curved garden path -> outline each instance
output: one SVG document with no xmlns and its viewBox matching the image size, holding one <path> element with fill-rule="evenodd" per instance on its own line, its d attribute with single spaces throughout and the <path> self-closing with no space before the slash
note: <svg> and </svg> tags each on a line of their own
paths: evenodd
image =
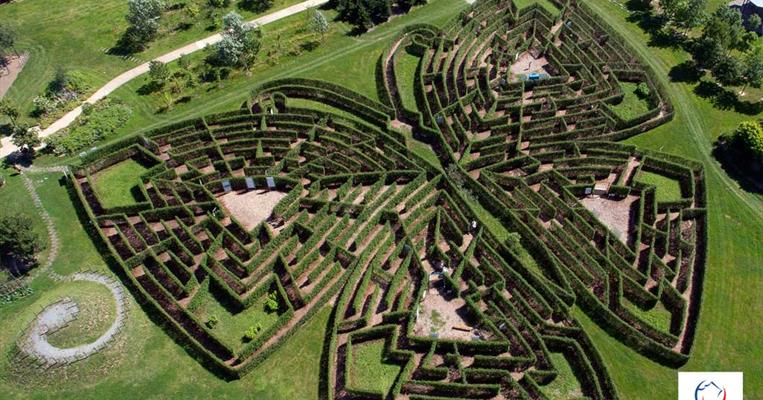
<svg viewBox="0 0 763 400">
<path fill-rule="evenodd" d="M 92 272 L 85 272 L 72 274 L 66 281 L 88 281 L 105 285 L 111 292 L 115 300 L 116 308 L 116 316 L 108 330 L 93 342 L 70 348 L 60 348 L 48 343 L 47 335 L 64 327 L 78 317 L 79 307 L 75 302 L 68 298 L 62 299 L 47 306 L 40 312 L 32 323 L 27 335 L 20 345 L 20 349 L 29 355 L 49 365 L 69 364 L 84 359 L 106 347 L 119 332 L 124 324 L 126 317 L 127 301 L 122 286 L 115 280 L 104 275 Z"/>
<path fill-rule="evenodd" d="M 102 99 L 120 87 L 139 76 L 149 71 L 149 61 L 121 74 L 107 83 L 90 96 L 83 104 L 93 104 Z M 265 25 L 317 6 L 325 4 L 329 0 L 307 0 L 302 2 L 249 21 L 249 25 Z M 159 61 L 166 63 L 176 60 L 182 55 L 193 53 L 218 42 L 222 39 L 221 33 L 217 33 L 208 37 L 179 48 L 156 58 L 151 61 Z M 72 110 L 40 132 L 40 137 L 44 138 L 69 126 L 82 112 L 82 104 Z M 4 137 L 0 142 L 0 158 L 3 158 L 17 151 L 19 149 L 11 143 L 10 137 Z"/>
<path fill-rule="evenodd" d="M 46 272 L 51 279 L 61 282 L 88 281 L 106 286 L 114 298 L 116 310 L 114 320 L 108 329 L 93 342 L 70 348 L 60 348 L 48 343 L 47 335 L 60 329 L 77 319 L 79 311 L 77 303 L 66 297 L 46 306 L 31 323 L 18 343 L 18 349 L 47 366 L 69 364 L 84 359 L 108 346 L 123 327 L 126 319 L 128 303 L 123 286 L 113 278 L 103 274 L 89 271 L 75 273 L 65 276 L 53 271 L 51 267 L 59 253 L 60 241 L 56 228 L 49 214 L 45 209 L 31 179 L 27 174 L 36 172 L 69 174 L 68 167 L 51 167 L 43 168 L 31 167 L 22 170 L 21 175 L 25 186 L 46 227 L 50 245 L 50 251 L 46 260 L 28 279 L 32 279 Z"/>
</svg>

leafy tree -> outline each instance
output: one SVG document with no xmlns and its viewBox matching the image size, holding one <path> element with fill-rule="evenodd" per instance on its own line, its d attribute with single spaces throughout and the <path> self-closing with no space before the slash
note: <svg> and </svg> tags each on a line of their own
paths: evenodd
<svg viewBox="0 0 763 400">
<path fill-rule="evenodd" d="M 323 14 L 319 10 L 315 9 L 311 9 L 310 25 L 312 30 L 320 35 L 323 41 L 325 34 L 329 30 L 329 26 L 328 22 Z"/>
<path fill-rule="evenodd" d="M 719 7 L 711 16 L 707 21 L 703 29 L 702 37 L 714 40 L 723 48 L 726 53 L 733 49 L 740 49 L 744 47 L 746 38 L 741 13 L 737 10 L 731 9 L 724 4 Z"/>
<path fill-rule="evenodd" d="M 372 21 L 376 24 L 382 23 L 387 21 L 391 15 L 391 7 L 390 0 L 365 0 L 366 2 L 368 11 Z"/>
<path fill-rule="evenodd" d="M 10 264 L 14 266 L 16 275 L 18 274 L 17 263 L 25 265 L 33 264 L 37 253 L 42 250 L 43 244 L 40 236 L 33 229 L 33 224 L 31 218 L 23 214 L 11 214 L 0 218 L 0 252 L 2 252 L 3 257 L 10 260 Z"/>
<path fill-rule="evenodd" d="M 662 10 L 662 14 L 670 21 L 675 21 L 676 17 L 681 10 L 686 8 L 686 0 L 660 0 L 660 5 Z"/>
<path fill-rule="evenodd" d="M 159 28 L 159 21 L 166 4 L 161 0 L 128 0 L 128 12 L 126 19 L 130 25 L 127 35 L 132 44 L 138 46 L 143 46 L 147 42 L 154 38 Z"/>
<path fill-rule="evenodd" d="M 686 31 L 688 31 L 701 25 L 707 17 L 705 11 L 707 0 L 686 0 L 681 3 L 681 7 L 676 11 L 674 23 L 678 26 Z"/>
<path fill-rule="evenodd" d="M 37 129 L 29 129 L 29 127 L 23 124 L 20 124 L 15 127 L 13 136 L 11 139 L 12 143 L 23 151 L 34 153 L 34 148 L 39 146 L 42 142 L 39 136 L 39 133 Z"/>
<path fill-rule="evenodd" d="M 149 63 L 149 75 L 152 81 L 156 83 L 159 87 L 163 87 L 170 75 L 170 71 L 168 66 L 164 62 L 154 60 Z"/>
<path fill-rule="evenodd" d="M 742 92 L 746 90 L 747 86 L 751 86 L 756 88 L 760 88 L 763 81 L 763 47 L 758 46 L 753 48 L 745 54 L 742 60 L 742 78 L 744 85 Z"/>
<path fill-rule="evenodd" d="M 762 21 L 760 16 L 757 14 L 753 14 L 747 19 L 746 24 L 746 26 L 748 30 L 757 32 L 760 29 Z"/>
<path fill-rule="evenodd" d="M 217 63 L 227 66 L 243 66 L 247 68 L 253 63 L 261 46 L 261 31 L 258 27 L 249 25 L 245 23 L 240 15 L 234 12 L 229 12 L 223 19 L 223 26 L 222 39 L 216 46 L 216 54 L 215 56 Z"/>
<path fill-rule="evenodd" d="M 647 98 L 650 94 L 650 90 L 648 86 L 645 82 L 640 82 L 637 86 L 634 92 L 639 98 Z"/>
<path fill-rule="evenodd" d="M 245 341 L 249 342 L 255 339 L 257 335 L 261 330 L 262 329 L 261 324 L 257 323 L 259 324 L 249 326 L 245 333 L 244 337 Z"/>
<path fill-rule="evenodd" d="M 740 61 L 735 57 L 731 56 L 727 56 L 719 59 L 711 69 L 713 75 L 717 81 L 725 85 L 738 85 L 742 77 L 743 71 L 743 67 Z"/>
<path fill-rule="evenodd" d="M 16 126 L 16 121 L 20 114 L 18 108 L 16 107 L 7 99 L 0 99 L 0 115 L 6 116 L 10 121 L 12 126 Z"/>
<path fill-rule="evenodd" d="M 229 0 L 209 0 L 209 4 L 213 7 L 218 8 L 226 8 L 230 5 L 231 1 Z"/>
<path fill-rule="evenodd" d="M 749 153 L 753 157 L 759 162 L 763 163 L 763 129 L 759 123 L 755 121 L 746 121 L 739 124 L 739 125 L 732 135 L 732 141 L 745 152 Z"/>
</svg>

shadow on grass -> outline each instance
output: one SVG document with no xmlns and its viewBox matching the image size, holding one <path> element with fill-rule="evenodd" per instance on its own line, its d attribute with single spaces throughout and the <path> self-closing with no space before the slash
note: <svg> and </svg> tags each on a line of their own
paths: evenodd
<svg viewBox="0 0 763 400">
<path fill-rule="evenodd" d="M 757 164 L 753 161 L 749 155 L 743 154 L 720 141 L 716 141 L 713 148 L 712 155 L 720 164 L 725 173 L 737 182 L 743 190 L 750 193 L 757 194 L 763 194 L 763 165 Z"/>
<path fill-rule="evenodd" d="M 723 110 L 733 110 L 740 113 L 748 115 L 756 115 L 763 112 L 763 102 L 753 102 L 740 100 L 737 94 L 732 90 L 722 87 L 715 83 L 703 80 L 694 89 L 694 93 L 700 97 L 707 99 L 711 102 L 714 107 Z"/>
<path fill-rule="evenodd" d="M 648 45 L 653 47 L 664 48 L 681 49 L 688 50 L 691 41 L 684 35 L 672 28 L 666 28 L 667 20 L 663 15 L 656 14 L 651 5 L 642 0 L 628 0 L 625 5 L 629 13 L 627 20 L 639 26 L 643 31 L 649 35 Z"/>
<path fill-rule="evenodd" d="M 692 60 L 688 60 L 672 67 L 668 75 L 671 81 L 675 82 L 690 83 L 694 83 L 699 81 L 704 76 L 704 72 L 697 67 L 696 63 Z"/>
</svg>

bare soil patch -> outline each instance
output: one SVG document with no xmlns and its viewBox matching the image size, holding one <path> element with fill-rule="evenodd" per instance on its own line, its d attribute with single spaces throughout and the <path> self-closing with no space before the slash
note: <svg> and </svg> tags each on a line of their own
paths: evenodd
<svg viewBox="0 0 763 400">
<path fill-rule="evenodd" d="M 250 231 L 270 216 L 273 210 L 280 200 L 286 196 L 284 192 L 260 190 L 253 190 L 246 192 L 230 192 L 220 197 L 219 200 L 224 209 L 248 230 Z"/>
<path fill-rule="evenodd" d="M 474 335 L 472 329 L 464 330 L 455 328 L 471 328 L 471 324 L 465 320 L 466 311 L 466 302 L 461 298 L 456 297 L 451 299 L 447 298 L 444 294 L 441 285 L 435 284 L 439 287 L 430 287 L 427 291 L 426 296 L 420 303 L 419 312 L 414 329 L 414 334 L 418 336 L 428 336 L 435 335 L 439 338 L 461 340 L 471 340 Z"/>
<path fill-rule="evenodd" d="M 630 211 L 634 202 L 638 200 L 638 196 L 629 195 L 626 198 L 617 200 L 604 197 L 593 196 L 580 199 L 581 204 L 590 211 L 624 243 L 628 243 L 630 232 Z"/>
<path fill-rule="evenodd" d="M 521 75 L 526 75 L 532 73 L 547 73 L 545 66 L 549 64 L 549 63 L 545 57 L 535 57 L 529 52 L 523 52 L 518 57 L 516 61 L 511 65 L 510 69 L 512 76 Z"/>
<path fill-rule="evenodd" d="M 24 53 L 18 56 L 10 56 L 8 59 L 8 64 L 7 69 L 0 69 L 0 98 L 4 97 L 4 96 L 10 88 L 23 68 L 29 57 L 27 53 Z"/>
</svg>

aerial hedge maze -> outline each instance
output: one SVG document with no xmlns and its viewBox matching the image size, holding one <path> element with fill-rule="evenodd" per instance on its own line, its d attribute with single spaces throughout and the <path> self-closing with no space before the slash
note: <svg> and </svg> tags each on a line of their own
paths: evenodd
<svg viewBox="0 0 763 400">
<path fill-rule="evenodd" d="M 189 120 L 107 146 L 88 155 L 73 183 L 99 234 L 140 298 L 213 368 L 240 377 L 263 360 L 327 303 L 333 307 L 323 360 L 327 371 L 322 390 L 327 399 L 554 398 L 545 388 L 570 369 L 583 397 L 602 400 L 619 398 L 600 354 L 575 316 L 581 313 L 636 351 L 666 366 L 678 367 L 688 360 L 699 312 L 706 244 L 705 189 L 701 164 L 617 142 L 670 120 L 674 111 L 650 70 L 581 3 L 558 4 L 558 16 L 536 6 L 520 10 L 507 0 L 478 2 L 444 30 L 422 25 L 407 27 L 378 61 L 379 102 L 328 82 L 292 78 L 263 84 L 239 110 Z M 100 172 L 128 160 L 137 161 L 149 169 L 136 182 L 139 193 L 135 204 L 112 206 L 103 203 L 96 183 Z M 213 306 L 235 319 L 269 300 L 278 303 L 270 322 L 245 340 L 232 340 L 223 318 L 217 327 L 208 320 Z M 374 368 L 364 348 L 382 345 L 383 364 L 399 367 L 385 389 L 364 386 L 363 368 Z M 648 111 L 626 121 L 615 110 L 625 97 L 623 82 L 639 83 Z M 641 176 L 657 175 L 680 186 L 680 198 L 657 201 L 659 188 Z M 440 165 L 407 146 L 406 131 L 433 148 Z M 419 60 L 411 82 L 403 82 L 399 59 L 413 56 Z M 488 228 L 497 221 L 510 235 Z"/>
</svg>

